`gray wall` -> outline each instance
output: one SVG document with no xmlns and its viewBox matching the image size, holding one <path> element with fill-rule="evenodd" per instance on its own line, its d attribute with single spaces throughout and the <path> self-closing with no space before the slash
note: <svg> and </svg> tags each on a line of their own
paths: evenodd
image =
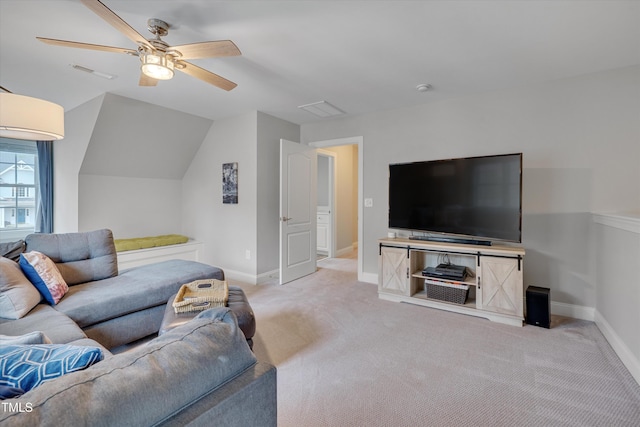
<svg viewBox="0 0 640 427">
<path fill-rule="evenodd" d="M 317 206 L 329 206 L 329 158 L 326 156 L 318 155 L 317 162 Z"/>
<path fill-rule="evenodd" d="M 183 233 L 205 243 L 200 261 L 222 267 L 230 273 L 241 272 L 255 276 L 256 268 L 257 200 L 257 158 L 256 138 L 257 130 L 256 111 L 236 117 L 219 120 L 214 122 L 196 154 L 182 181 L 182 215 Z M 238 204 L 222 204 L 222 164 L 238 162 Z M 251 252 L 251 259 L 246 259 L 245 254 L 247 250 Z"/>
<path fill-rule="evenodd" d="M 279 269 L 279 204 L 280 186 L 279 182 L 280 164 L 280 138 L 298 142 L 300 138 L 300 126 L 280 119 L 258 111 L 257 116 L 257 216 L 257 262 L 257 275 L 265 274 Z"/>
<path fill-rule="evenodd" d="M 115 238 L 139 237 L 177 233 L 182 233 L 182 181 L 177 179 L 161 179 L 88 175 L 81 175 L 79 182 L 79 231 L 88 231 L 103 228 L 110 228 L 113 232 Z"/>
<path fill-rule="evenodd" d="M 184 233 L 205 243 L 201 261 L 223 267 L 229 276 L 251 282 L 259 275 L 278 269 L 279 260 L 279 138 L 299 140 L 299 126 L 256 111 L 240 116 L 216 121 L 209 131 L 182 181 L 182 196 L 183 200 L 182 221 Z M 222 163 L 238 162 L 238 205 L 222 204 L 221 178 Z M 245 257 L 248 250 L 251 258 Z"/>
<path fill-rule="evenodd" d="M 107 93 L 103 98 L 83 159 L 78 178 L 78 231 L 87 231 L 102 228 L 110 228 L 116 238 L 138 237 L 161 234 L 180 233 L 182 228 L 182 213 L 181 180 L 212 123 L 210 120 L 162 107 Z"/>
<path fill-rule="evenodd" d="M 299 126 L 256 111 L 244 115 L 215 122 L 165 108 L 106 93 L 65 114 L 67 138 L 55 145 L 55 232 L 86 231 L 105 227 L 112 229 L 116 238 L 121 238 L 173 233 L 182 233 L 205 243 L 202 261 L 221 266 L 250 283 L 258 275 L 277 270 L 279 261 L 279 139 L 283 138 L 298 141 L 300 137 Z M 239 204 L 223 205 L 221 191 L 222 163 L 239 162 Z"/>
<path fill-rule="evenodd" d="M 377 239 L 387 234 L 388 163 L 517 152 L 524 152 L 523 225 L 523 245 L 527 251 L 524 267 L 526 286 L 532 284 L 551 288 L 554 301 L 589 307 L 596 306 L 595 280 L 589 261 L 593 256 L 588 214 L 595 211 L 624 211 L 640 209 L 640 121 L 640 67 L 628 67 L 534 86 L 436 102 L 420 106 L 302 125 L 302 141 L 306 142 L 363 135 L 364 198 L 374 198 L 374 207 L 364 209 L 363 262 L 364 272 L 377 273 Z"/>
</svg>

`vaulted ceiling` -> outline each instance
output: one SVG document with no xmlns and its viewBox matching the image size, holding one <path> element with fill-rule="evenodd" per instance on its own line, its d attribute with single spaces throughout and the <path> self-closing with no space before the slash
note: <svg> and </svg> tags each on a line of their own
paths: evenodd
<svg viewBox="0 0 640 427">
<path fill-rule="evenodd" d="M 640 2 L 636 1 L 312 1 L 101 0 L 142 35 L 152 37 L 145 27 L 148 18 L 160 18 L 173 26 L 164 40 L 173 45 L 212 40 L 233 40 L 243 54 L 237 57 L 195 60 L 191 62 L 237 83 L 239 87 L 227 92 L 181 73 L 155 87 L 138 87 L 139 60 L 126 55 L 45 45 L 36 40 L 38 36 L 136 49 L 134 44 L 77 0 L 0 0 L 0 84 L 15 93 L 39 97 L 61 104 L 67 111 L 103 93 L 111 93 L 214 120 L 256 110 L 299 124 L 322 120 L 296 107 L 325 99 L 350 115 L 414 105 L 482 92 L 542 83 L 583 74 L 640 64 Z M 71 68 L 72 63 L 118 77 L 108 80 Z M 417 84 L 432 84 L 432 91 L 417 92 Z"/>
</svg>

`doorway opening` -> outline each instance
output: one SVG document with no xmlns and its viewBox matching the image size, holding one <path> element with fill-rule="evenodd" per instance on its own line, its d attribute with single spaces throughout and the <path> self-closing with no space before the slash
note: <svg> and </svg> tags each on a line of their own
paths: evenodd
<svg viewBox="0 0 640 427">
<path fill-rule="evenodd" d="M 333 204 L 328 219 L 331 226 L 326 232 L 330 232 L 330 243 L 326 252 L 329 257 L 353 256 L 349 254 L 357 253 L 358 275 L 358 280 L 363 282 L 362 233 L 363 228 L 362 217 L 362 209 L 363 191 L 362 187 L 363 157 L 363 136 L 317 141 L 308 144 L 312 147 L 318 148 L 318 160 L 323 154 L 327 156 L 326 152 L 334 154 L 329 156 L 333 159 Z M 319 168 L 323 160 L 319 160 L 318 164 Z"/>
<path fill-rule="evenodd" d="M 317 217 L 317 260 L 335 257 L 335 253 L 336 209 L 335 211 L 336 204 L 335 197 L 336 191 L 335 186 L 337 181 L 335 167 L 338 154 L 330 150 L 317 149 L 317 209 L 316 213 Z"/>
</svg>

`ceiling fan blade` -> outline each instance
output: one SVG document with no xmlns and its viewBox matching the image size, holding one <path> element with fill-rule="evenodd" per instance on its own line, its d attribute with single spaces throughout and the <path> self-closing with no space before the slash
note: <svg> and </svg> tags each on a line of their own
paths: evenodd
<svg viewBox="0 0 640 427">
<path fill-rule="evenodd" d="M 223 40 L 219 41 L 212 41 L 189 44 L 176 46 L 172 46 L 169 50 L 173 51 L 173 50 L 177 51 L 181 54 L 180 59 L 193 59 L 219 57 L 236 56 L 241 55 L 241 52 L 233 42 L 229 40 Z"/>
<path fill-rule="evenodd" d="M 226 79 L 218 75 L 187 62 L 178 61 L 175 68 L 191 76 L 218 87 L 224 90 L 229 91 L 235 88 L 237 84 Z"/>
<path fill-rule="evenodd" d="M 143 44 L 149 46 L 149 44 L 147 40 L 121 18 L 101 2 L 98 0 L 81 0 L 82 3 L 103 19 L 114 27 L 132 41 L 138 44 Z"/>
<path fill-rule="evenodd" d="M 115 47 L 100 45 L 54 39 L 40 37 L 36 37 L 38 40 L 47 44 L 65 47 L 79 48 L 86 49 L 119 53 L 123 53 L 135 56 L 138 56 L 138 52 L 135 50 L 124 48 Z"/>
<path fill-rule="evenodd" d="M 139 86 L 146 86 L 144 87 L 156 86 L 158 82 L 158 80 L 152 78 L 141 72 L 139 82 Z"/>
</svg>

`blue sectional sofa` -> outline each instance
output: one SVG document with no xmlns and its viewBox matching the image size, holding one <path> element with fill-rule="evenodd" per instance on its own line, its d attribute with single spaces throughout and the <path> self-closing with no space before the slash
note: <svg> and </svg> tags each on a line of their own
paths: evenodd
<svg viewBox="0 0 640 427">
<path fill-rule="evenodd" d="M 271 365 L 257 361 L 250 349 L 232 311 L 226 308 L 208 310 L 193 320 L 131 350 L 113 356 L 109 350 L 158 332 L 169 297 L 177 292 L 182 284 L 195 280 L 209 278 L 225 279 L 222 270 L 199 262 L 174 260 L 118 271 L 115 247 L 110 229 L 82 233 L 54 234 L 32 234 L 26 238 L 26 252 L 37 251 L 46 255 L 53 261 L 70 288 L 55 306 L 41 302 L 20 319 L 0 318 L 0 335 L 17 336 L 40 330 L 52 343 L 100 347 L 105 359 L 85 369 L 45 382 L 20 397 L 8 400 L 13 406 L 4 405 L 0 415 L 0 425 L 239 425 L 276 425 L 276 369 Z M 29 411 L 17 410 L 29 407 Z"/>
</svg>

